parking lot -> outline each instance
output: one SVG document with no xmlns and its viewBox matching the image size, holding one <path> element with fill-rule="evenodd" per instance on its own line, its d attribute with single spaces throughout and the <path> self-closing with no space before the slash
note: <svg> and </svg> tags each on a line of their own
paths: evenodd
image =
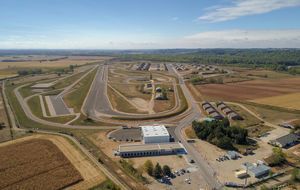
<svg viewBox="0 0 300 190">
<path fill-rule="evenodd" d="M 149 176 L 150 184 L 148 185 L 149 189 L 177 189 L 184 190 L 191 189 L 191 190 L 203 188 L 204 189 L 208 189 L 206 183 L 203 178 L 199 174 L 198 169 L 195 165 L 188 163 L 188 159 L 186 156 L 180 157 L 176 155 L 169 155 L 171 156 L 148 157 L 130 158 L 134 163 L 134 167 L 139 168 L 144 164 L 146 160 L 151 160 L 155 164 L 158 162 L 162 166 L 166 164 L 170 166 L 174 175 L 173 177 L 165 178 L 162 180 L 156 180 Z"/>
<path fill-rule="evenodd" d="M 234 172 L 241 169 L 241 165 L 246 162 L 254 163 L 266 157 L 272 153 L 272 146 L 262 141 L 258 141 L 259 148 L 251 155 L 245 156 L 241 155 L 236 159 L 231 159 L 227 156 L 227 152 L 219 148 L 204 141 L 196 140 L 193 146 L 195 146 L 199 152 L 200 152 L 211 167 L 216 171 L 216 175 L 222 183 L 228 182 L 232 182 L 240 184 L 244 183 L 244 179 L 240 179 L 235 177 L 235 173 Z M 257 180 L 252 177 L 248 179 L 248 182 Z"/>
</svg>

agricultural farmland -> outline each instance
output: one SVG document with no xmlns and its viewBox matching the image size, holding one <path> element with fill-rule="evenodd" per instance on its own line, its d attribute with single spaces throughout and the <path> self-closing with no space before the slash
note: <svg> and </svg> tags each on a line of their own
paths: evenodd
<svg viewBox="0 0 300 190">
<path fill-rule="evenodd" d="M 0 183 L 0 189 L 30 189 L 28 188 L 36 189 L 61 189 L 81 181 L 82 177 L 78 171 L 74 167 L 71 163 L 64 155 L 51 141 L 38 139 L 30 140 L 21 143 L 12 144 L 5 146 L 1 146 L 0 151 L 1 156 L 0 159 L 0 166 L 1 170 L 0 175 L 1 176 Z"/>
<path fill-rule="evenodd" d="M 67 67 L 70 65 L 83 65 L 89 63 L 107 60 L 111 58 L 108 57 L 94 56 L 93 57 L 81 56 L 57 57 L 59 56 L 39 56 L 31 57 L 25 56 L 21 56 L 17 58 L 9 57 L 1 57 L 0 60 L 0 70 L 14 70 L 20 68 L 62 68 Z"/>
<path fill-rule="evenodd" d="M 67 187 L 71 187 L 71 189 L 88 189 L 106 180 L 104 174 L 92 164 L 88 158 L 82 155 L 82 153 L 77 149 L 66 139 L 62 137 L 53 135 L 44 135 L 39 134 L 30 136 L 0 144 L 1 162 L 0 166 L 1 170 L 0 189 L 16 189 L 16 187 L 23 189 L 61 189 Z"/>
<path fill-rule="evenodd" d="M 256 80 L 236 83 L 224 84 L 213 84 L 197 85 L 196 87 L 201 93 L 201 94 L 210 99 L 230 100 L 251 100 L 261 98 L 283 95 L 291 93 L 295 93 L 300 92 L 300 78 L 283 78 L 285 79 L 267 80 Z"/>
<path fill-rule="evenodd" d="M 281 107 L 291 109 L 300 110 L 300 93 L 293 93 L 291 94 L 283 95 L 271 97 L 264 98 L 252 100 L 252 102 L 268 105 Z"/>
</svg>

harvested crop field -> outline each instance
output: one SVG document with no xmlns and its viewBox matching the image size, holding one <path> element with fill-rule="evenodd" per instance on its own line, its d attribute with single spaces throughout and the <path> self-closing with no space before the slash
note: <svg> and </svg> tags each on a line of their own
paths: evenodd
<svg viewBox="0 0 300 190">
<path fill-rule="evenodd" d="M 20 68 L 58 68 L 67 67 L 70 65 L 84 65 L 84 64 L 96 62 L 103 61 L 110 59 L 110 57 L 95 56 L 91 57 L 85 56 L 72 56 L 74 57 L 62 58 L 48 58 L 42 57 L 27 59 L 29 58 L 20 58 L 20 61 L 19 59 L 7 58 L 7 62 L 6 60 L 0 60 L 0 70 L 10 68 L 15 68 L 13 69 Z"/>
<path fill-rule="evenodd" d="M 273 80 L 255 80 L 244 82 L 235 83 L 227 84 L 213 84 L 199 85 L 195 87 L 200 91 L 202 95 L 211 99 L 232 100 L 250 100 L 254 99 L 281 95 L 300 92 L 300 77 L 296 78 L 289 78 Z"/>
<path fill-rule="evenodd" d="M 61 189 L 78 182 L 82 180 L 81 174 L 77 171 L 71 163 L 64 155 L 50 140 L 33 139 L 35 140 L 29 140 L 22 143 L 13 144 L 0 148 L 1 157 L 0 158 L 0 189 Z"/>
<path fill-rule="evenodd" d="M 105 177 L 100 170 L 94 167 L 88 159 L 66 139 L 62 137 L 53 135 L 39 135 L 30 136 L 0 144 L 0 162 L 0 177 L 0 189 L 49 189 L 53 190 L 68 187 L 68 189 L 88 189 L 100 183 L 105 180 Z"/>
<path fill-rule="evenodd" d="M 286 108 L 291 109 L 300 110 L 300 93 L 293 93 L 291 94 L 283 95 L 271 97 L 256 99 L 251 102 L 253 102 L 261 104 L 269 105 L 274 106 Z"/>
</svg>

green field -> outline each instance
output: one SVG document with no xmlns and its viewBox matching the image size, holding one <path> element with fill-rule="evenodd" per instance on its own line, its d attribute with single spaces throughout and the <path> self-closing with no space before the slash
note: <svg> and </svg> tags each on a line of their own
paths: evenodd
<svg viewBox="0 0 300 190">
<path fill-rule="evenodd" d="M 90 73 L 86 76 L 78 83 L 73 87 L 73 90 L 64 97 L 64 100 L 68 106 L 68 107 L 73 108 L 75 112 L 79 113 L 81 112 L 81 108 L 86 97 L 89 91 L 91 85 L 96 74 L 97 70 L 96 68 L 95 70 Z"/>
<path fill-rule="evenodd" d="M 56 83 L 53 87 L 55 89 L 59 89 L 64 88 L 70 85 L 80 78 L 81 77 L 87 72 L 89 71 L 89 70 L 85 72 L 80 72 L 70 76 L 66 77 L 65 79 L 59 80 L 60 81 Z"/>
</svg>

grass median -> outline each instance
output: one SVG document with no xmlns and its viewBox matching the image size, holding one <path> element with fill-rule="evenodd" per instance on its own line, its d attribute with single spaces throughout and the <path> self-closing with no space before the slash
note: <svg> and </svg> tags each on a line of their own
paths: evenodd
<svg viewBox="0 0 300 190">
<path fill-rule="evenodd" d="M 86 76 L 78 83 L 73 87 L 73 91 L 72 91 L 69 93 L 63 98 L 66 103 L 69 106 L 67 107 L 73 108 L 76 113 L 80 113 L 81 112 L 81 108 L 86 97 L 89 91 L 91 85 L 94 79 L 97 72 L 97 69 L 94 69 L 93 71 Z"/>
</svg>

